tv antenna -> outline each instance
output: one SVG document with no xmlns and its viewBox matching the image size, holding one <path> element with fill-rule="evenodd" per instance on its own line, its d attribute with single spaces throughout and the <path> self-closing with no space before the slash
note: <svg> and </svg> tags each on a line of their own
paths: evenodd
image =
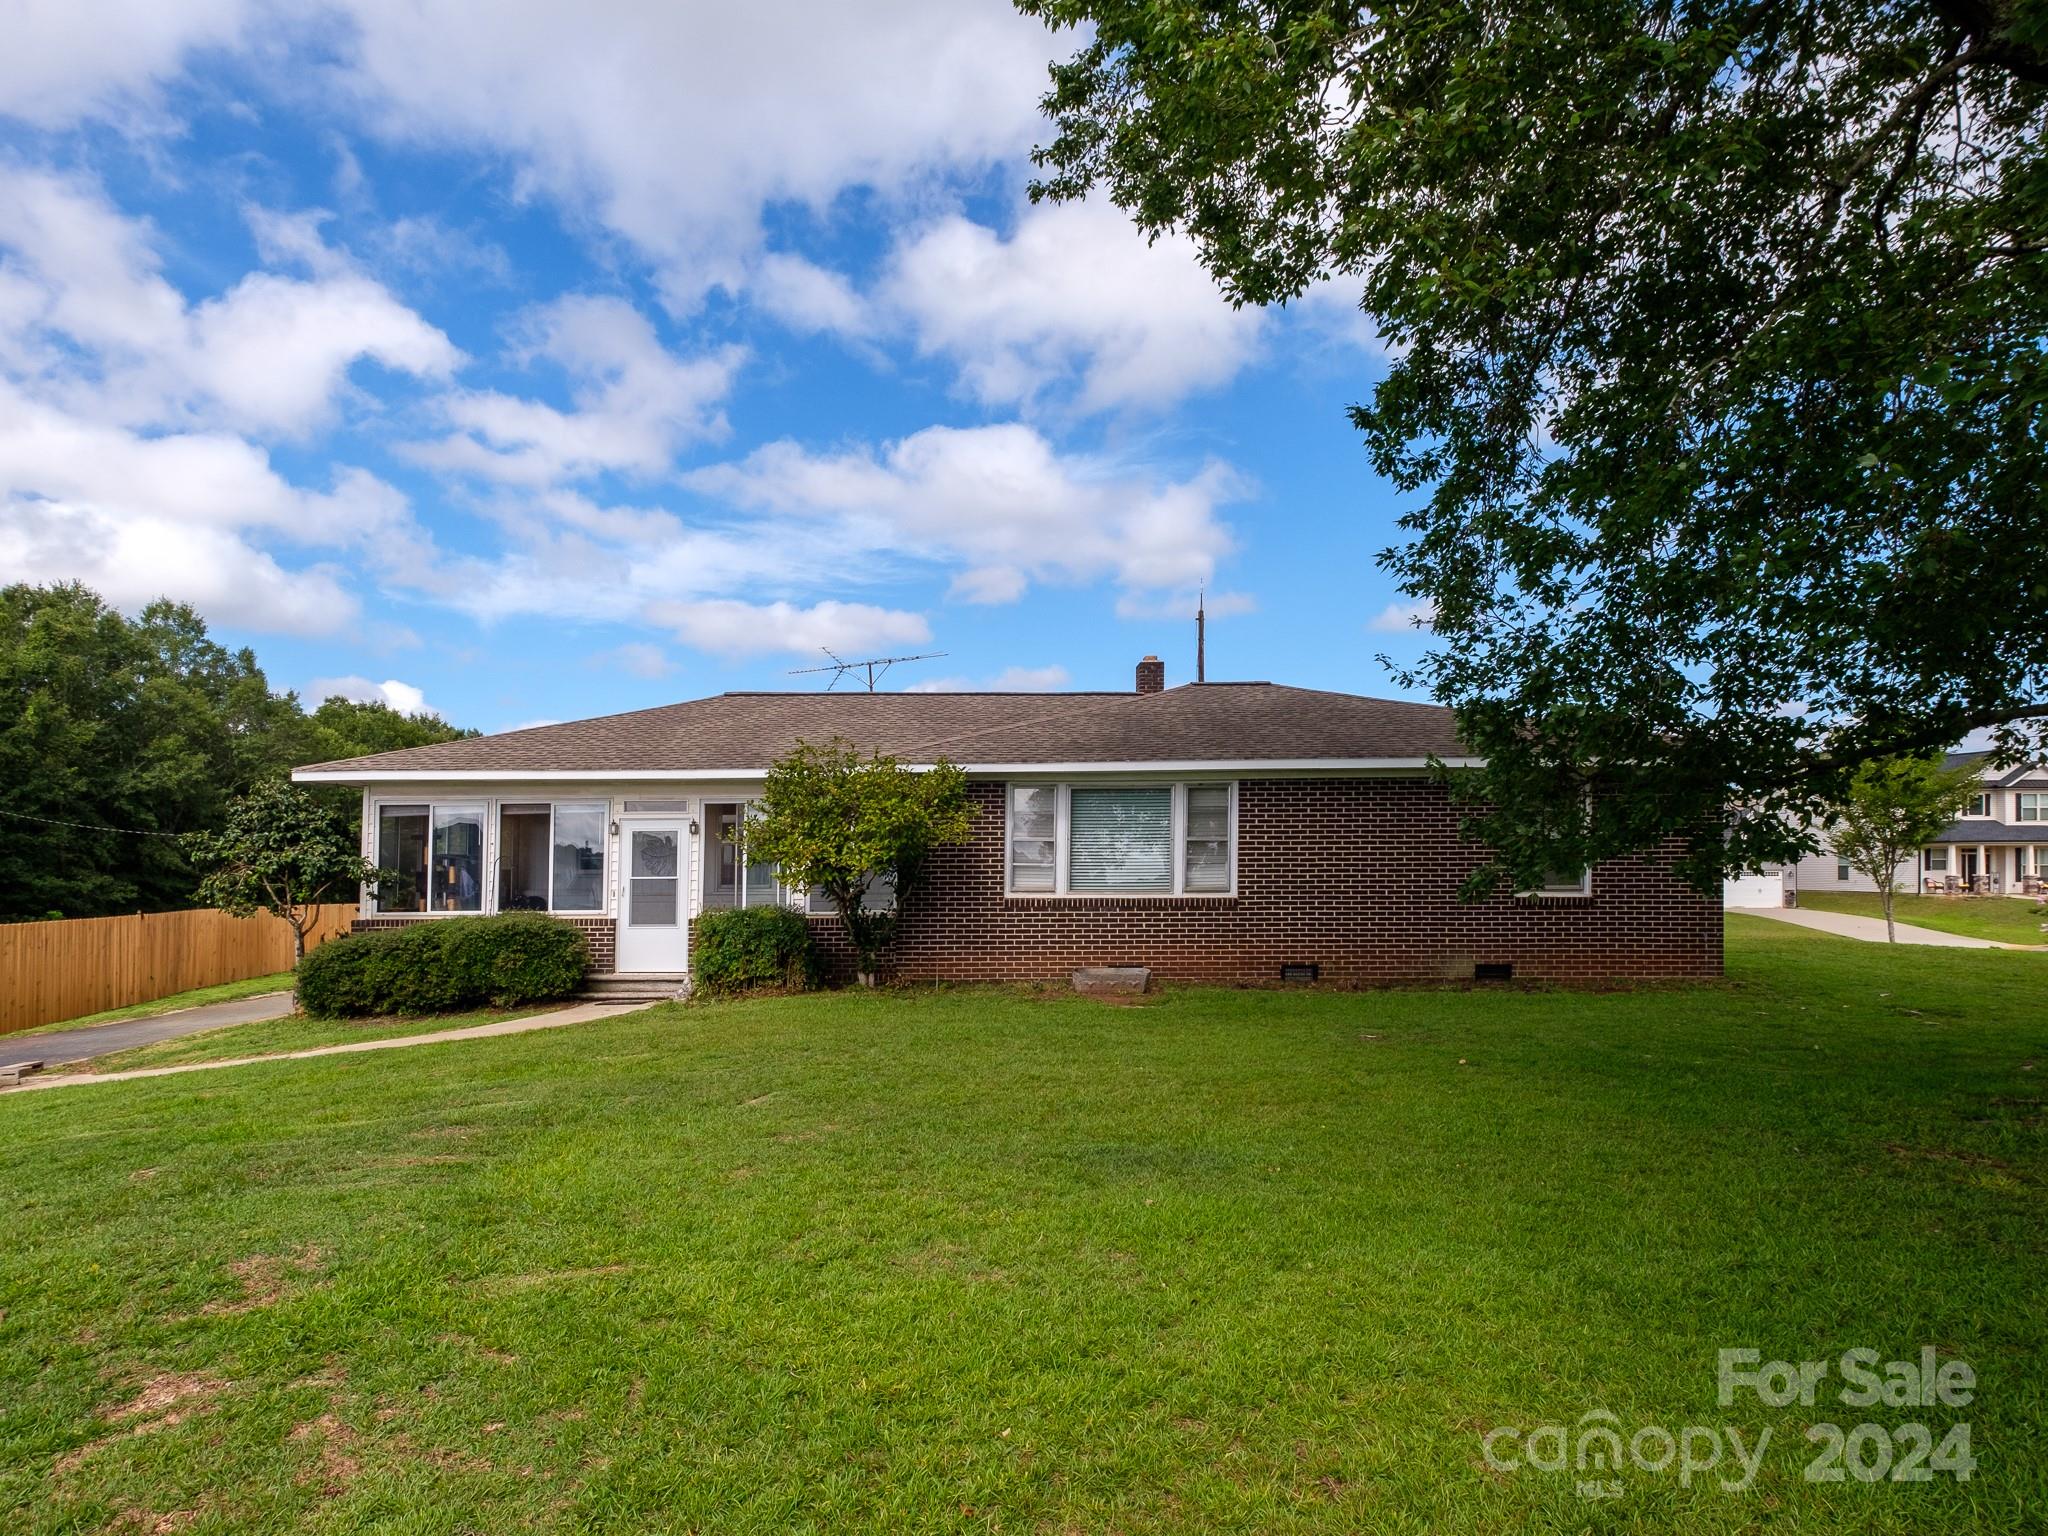
<svg viewBox="0 0 2048 1536">
<path fill-rule="evenodd" d="M 1197 630 L 1197 683 L 1206 682 L 1206 592 L 1204 587 L 1198 596 L 1198 608 L 1196 616 Z"/>
<path fill-rule="evenodd" d="M 800 669 L 791 669 L 789 675 L 805 675 L 829 672 L 834 675 L 826 690 L 831 691 L 849 674 L 864 673 L 866 690 L 874 693 L 878 681 L 892 665 L 942 657 L 949 653 L 925 653 L 850 661 L 842 660 L 828 647 L 820 647 L 831 659 L 832 664 Z"/>
</svg>

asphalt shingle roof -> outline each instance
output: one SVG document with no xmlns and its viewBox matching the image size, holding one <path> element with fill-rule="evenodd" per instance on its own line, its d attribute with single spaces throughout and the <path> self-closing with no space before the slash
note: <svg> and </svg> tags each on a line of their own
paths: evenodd
<svg viewBox="0 0 2048 1536">
<path fill-rule="evenodd" d="M 1450 712 L 1438 706 L 1258 683 L 1186 685 L 1156 693 L 977 694 L 973 693 L 730 693 L 645 710 L 313 765 L 299 771 L 345 776 L 348 772 L 604 772 L 762 770 L 801 741 L 819 743 L 836 738 L 918 763 L 942 757 L 965 766 L 1001 764 L 1405 759 L 1461 755 Z"/>
</svg>

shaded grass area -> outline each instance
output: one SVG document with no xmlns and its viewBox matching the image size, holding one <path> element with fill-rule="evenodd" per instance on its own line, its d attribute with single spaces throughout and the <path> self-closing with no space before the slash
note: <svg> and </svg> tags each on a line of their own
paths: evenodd
<svg viewBox="0 0 2048 1536">
<path fill-rule="evenodd" d="M 1895 920 L 1945 932 L 2008 943 L 2028 945 L 2048 944 L 2042 925 L 2048 922 L 2048 906 L 2039 901 L 2006 897 L 1944 897 L 1900 893 L 1895 899 Z M 1803 907 L 1882 919 L 1884 910 L 1876 892 L 1800 892 L 1799 904 Z"/>
<path fill-rule="evenodd" d="M 200 1006 L 292 990 L 294 973 L 287 971 L 188 991 L 142 1003 L 8 1033 L 3 1039 L 14 1039 L 96 1025 L 150 1017 Z"/>
<path fill-rule="evenodd" d="M 545 1006 L 476 1011 L 460 1014 L 359 1019 L 319 1019 L 296 1014 L 273 1020 L 255 1021 L 153 1043 L 98 1058 L 81 1066 L 95 1074 L 294 1051 L 366 1040 L 394 1038 L 458 1029 L 553 1011 Z"/>
<path fill-rule="evenodd" d="M 1731 985 L 1634 993 L 1177 991 L 1130 1008 L 987 990 L 811 996 L 647 1011 L 563 1032 L 0 1099 L 0 1527 L 53 1532 L 189 1516 L 189 1531 L 1905 1531 L 2025 1529 L 2048 1500 L 2048 1225 L 2039 957 L 1820 943 L 1792 928 L 1731 922 Z M 1498 1425 L 1572 1424 L 1599 1407 L 1629 1426 L 1732 1425 L 1775 1434 L 1754 1489 L 1630 1471 L 1620 1500 L 1587 1502 L 1567 1475 L 1486 1470 L 1479 1436 Z M 1974 1365 L 1981 1391 L 1967 1411 L 1716 1404 L 1718 1348 L 1801 1361 L 1864 1345 L 1906 1359 L 1927 1342 Z M 1970 1422 L 1979 1471 L 1969 1483 L 1806 1483 L 1809 1421 Z"/>
</svg>

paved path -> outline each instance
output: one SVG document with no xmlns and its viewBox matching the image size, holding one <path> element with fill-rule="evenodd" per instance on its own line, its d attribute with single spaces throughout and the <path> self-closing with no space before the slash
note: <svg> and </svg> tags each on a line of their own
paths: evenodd
<svg viewBox="0 0 2048 1536">
<path fill-rule="evenodd" d="M 1814 909 L 1777 907 L 1773 908 L 1730 908 L 1742 914 L 1772 919 L 1843 937 L 1881 943 L 1887 940 L 1886 927 L 1882 918 Z M 1936 930 L 1901 922 L 1896 925 L 1897 941 L 1903 944 L 1980 949 L 2030 949 L 2038 946 L 2013 945 Z"/>
<path fill-rule="evenodd" d="M 86 1060 L 139 1046 L 221 1027 L 284 1017 L 293 1011 L 293 995 L 287 990 L 130 1020 L 49 1033 L 0 1036 L 0 1066 L 19 1061 L 40 1060 L 52 1065 Z"/>
<path fill-rule="evenodd" d="M 557 1028 L 630 1013 L 652 1005 L 638 1002 L 619 1004 L 583 1004 L 544 1014 L 410 1036 L 354 1042 L 282 1053 L 97 1074 L 83 1073 L 25 1078 L 13 1092 L 22 1092 L 216 1070 L 262 1062 L 292 1060 L 406 1048 L 429 1044 L 494 1037 Z"/>
</svg>

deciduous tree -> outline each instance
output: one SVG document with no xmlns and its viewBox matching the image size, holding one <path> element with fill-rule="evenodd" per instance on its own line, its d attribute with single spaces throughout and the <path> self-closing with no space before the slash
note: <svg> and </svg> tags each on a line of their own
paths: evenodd
<svg viewBox="0 0 2048 1536">
<path fill-rule="evenodd" d="M 865 756 L 843 740 L 821 745 L 801 744 L 772 767 L 743 829 L 749 859 L 775 864 L 784 883 L 798 890 L 822 890 L 832 899 L 856 957 L 862 983 L 873 985 L 883 954 L 896 935 L 901 914 L 936 848 L 966 840 L 974 814 L 960 769 L 943 761 L 917 771 L 884 754 Z M 894 901 L 887 908 L 869 901 L 876 888 L 893 889 Z"/>
<path fill-rule="evenodd" d="M 1872 761 L 1861 766 L 1853 776 L 1830 835 L 1836 856 L 1877 883 L 1889 941 L 1896 942 L 1894 914 L 1897 868 L 1956 820 L 1977 788 L 1976 770 L 1968 766 L 1948 770 L 1937 755 Z"/>
<path fill-rule="evenodd" d="M 344 821 L 312 794 L 280 779 L 265 781 L 230 805 L 223 831 L 194 833 L 185 840 L 193 860 L 206 870 L 196 892 L 199 901 L 242 917 L 267 910 L 293 927 L 296 961 L 305 957 L 305 937 L 315 917 L 314 906 L 322 901 L 352 898 L 359 883 L 374 882 L 381 872 L 359 854 L 357 840 Z"/>
<path fill-rule="evenodd" d="M 1387 344 L 1386 376 L 1352 415 L 1376 468 L 1410 505 L 1384 563 L 1434 624 L 1432 649 L 1398 674 L 1456 709 L 1464 739 L 1486 761 L 1475 828 L 1502 853 L 1483 880 L 1530 878 L 1684 834 L 1694 880 L 1796 854 L 1862 762 L 1943 747 L 1984 726 L 2016 754 L 2037 743 L 2048 706 L 2048 433 L 2048 154 L 2048 9 L 2038 0 L 1679 0 L 1656 4 L 1315 0 L 1018 0 L 1024 11 L 1087 33 L 1045 98 L 1057 126 L 1032 195 L 1067 200 L 1101 188 L 1149 232 L 1186 231 L 1233 303 L 1277 304 L 1330 284 L 1359 297 Z M 1722 837 L 1726 804 L 1752 812 Z"/>
</svg>

